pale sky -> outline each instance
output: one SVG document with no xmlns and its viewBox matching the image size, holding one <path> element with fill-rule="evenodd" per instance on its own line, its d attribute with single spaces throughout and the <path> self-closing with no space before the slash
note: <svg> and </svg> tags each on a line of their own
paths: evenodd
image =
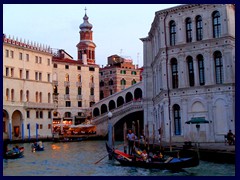
<svg viewBox="0 0 240 180">
<path fill-rule="evenodd" d="M 107 64 L 107 57 L 116 54 L 131 58 L 134 64 L 139 64 L 140 68 L 143 64 L 143 43 L 138 39 L 148 36 L 156 11 L 176 6 L 179 4 L 94 4 L 13 4 L 3 4 L 3 33 L 7 35 L 7 37 L 12 37 L 28 41 L 46 45 L 58 49 L 63 49 L 75 59 L 77 59 L 77 50 L 76 46 L 80 40 L 79 31 L 79 25 L 83 23 L 83 17 L 85 13 L 85 6 L 87 9 L 87 14 L 89 18 L 89 22 L 93 25 L 93 41 L 96 45 L 95 55 L 96 63 L 102 66 Z"/>
</svg>

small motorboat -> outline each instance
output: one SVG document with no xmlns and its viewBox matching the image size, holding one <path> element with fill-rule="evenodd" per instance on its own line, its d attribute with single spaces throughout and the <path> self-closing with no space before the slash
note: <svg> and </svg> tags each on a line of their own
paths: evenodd
<svg viewBox="0 0 240 180">
<path fill-rule="evenodd" d="M 9 150 L 4 154 L 4 158 L 7 159 L 13 159 L 22 158 L 24 155 L 24 147 L 20 147 L 18 148 L 13 150 Z"/>
<path fill-rule="evenodd" d="M 116 160 L 122 165 L 125 166 L 129 166 L 147 168 L 165 169 L 172 170 L 180 170 L 183 168 L 187 168 L 194 167 L 199 165 L 199 158 L 197 152 L 194 152 L 190 153 L 190 151 L 188 156 L 181 157 L 177 157 L 169 156 L 162 159 L 155 158 L 144 160 L 144 159 L 134 155 L 130 155 L 119 150 L 109 147 L 107 143 L 106 142 L 106 147 L 109 154 L 111 156 Z"/>
</svg>

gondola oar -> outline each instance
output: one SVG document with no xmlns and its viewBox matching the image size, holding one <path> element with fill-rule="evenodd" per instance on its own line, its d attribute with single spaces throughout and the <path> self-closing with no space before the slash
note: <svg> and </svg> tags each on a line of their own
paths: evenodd
<svg viewBox="0 0 240 180">
<path fill-rule="evenodd" d="M 99 163 L 101 161 L 109 155 L 110 154 L 107 154 L 99 160 L 94 163 L 95 164 Z"/>
</svg>

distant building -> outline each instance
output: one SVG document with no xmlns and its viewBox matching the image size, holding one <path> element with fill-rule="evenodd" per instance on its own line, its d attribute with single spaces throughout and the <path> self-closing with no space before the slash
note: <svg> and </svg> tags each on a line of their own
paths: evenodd
<svg viewBox="0 0 240 180">
<path fill-rule="evenodd" d="M 131 59 L 121 57 L 117 55 L 113 55 L 108 57 L 108 63 L 105 67 L 101 68 L 100 69 L 99 73 L 100 75 L 99 80 L 100 78 L 100 99 L 106 98 L 107 97 L 128 87 L 140 81 L 140 77 L 141 69 L 139 69 L 137 65 L 133 65 L 133 63 Z"/>
<path fill-rule="evenodd" d="M 171 136 L 172 141 L 177 142 L 190 141 L 197 141 L 198 137 L 197 129 L 195 125 L 186 124 L 186 122 L 196 118 L 208 120 L 209 124 L 200 124 L 199 133 L 199 142 L 218 142 L 223 141 L 225 135 L 229 129 L 235 132 L 235 5 L 231 4 L 187 4 L 155 12 L 155 17 L 147 37 L 142 39 L 144 48 L 144 70 L 143 74 L 144 92 L 144 123 L 149 125 L 150 132 L 153 126 L 157 129 L 161 129 L 163 140 L 169 141 Z"/>
<path fill-rule="evenodd" d="M 96 46 L 93 41 L 92 34 L 92 25 L 88 21 L 88 17 L 86 14 L 83 18 L 84 22 L 80 26 L 80 42 L 77 44 L 78 58 L 77 60 L 73 60 L 71 56 L 67 54 L 64 50 L 59 50 L 54 54 L 53 59 L 53 77 L 54 101 L 57 105 L 57 110 L 54 111 L 53 116 L 54 131 L 61 132 L 64 130 L 64 126 L 67 130 L 70 125 L 77 125 L 85 121 L 88 117 L 91 112 L 89 109 L 92 104 L 99 101 L 99 66 L 95 64 L 95 48 Z"/>
</svg>

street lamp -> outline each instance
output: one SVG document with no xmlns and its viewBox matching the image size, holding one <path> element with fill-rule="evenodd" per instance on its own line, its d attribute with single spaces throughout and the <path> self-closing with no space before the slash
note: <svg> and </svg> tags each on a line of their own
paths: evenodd
<svg viewBox="0 0 240 180">
<path fill-rule="evenodd" d="M 112 125 L 111 121 L 110 121 L 112 117 L 112 113 L 109 111 L 107 115 L 108 117 L 108 144 L 111 149 L 112 147 L 112 143 L 113 145 L 112 139 L 113 141 L 112 134 Z M 109 155 L 109 159 L 111 160 L 112 158 L 113 157 Z"/>
</svg>

